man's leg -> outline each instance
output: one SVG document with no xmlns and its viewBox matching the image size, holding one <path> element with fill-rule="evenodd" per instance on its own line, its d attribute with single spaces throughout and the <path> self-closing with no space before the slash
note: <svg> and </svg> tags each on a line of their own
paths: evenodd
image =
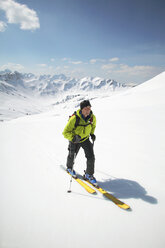
<svg viewBox="0 0 165 248">
<path fill-rule="evenodd" d="M 93 175 L 94 173 L 95 158 L 93 149 L 93 145 L 88 138 L 87 140 L 81 143 L 81 147 L 84 149 L 85 155 L 87 159 L 87 164 L 86 173 L 90 174 L 88 175 Z"/>
<path fill-rule="evenodd" d="M 68 151 L 69 151 L 67 159 L 67 168 L 68 168 L 72 169 L 74 161 L 74 155 L 76 152 L 76 156 L 80 148 L 80 145 L 78 144 L 74 144 L 74 143 L 69 141 Z"/>
</svg>

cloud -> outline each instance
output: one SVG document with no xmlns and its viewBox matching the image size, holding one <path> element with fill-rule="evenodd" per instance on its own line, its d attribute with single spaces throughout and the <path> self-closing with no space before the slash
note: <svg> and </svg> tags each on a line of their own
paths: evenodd
<svg viewBox="0 0 165 248">
<path fill-rule="evenodd" d="M 36 65 L 42 68 L 47 67 L 47 64 L 38 64 Z"/>
<path fill-rule="evenodd" d="M 119 60 L 119 58 L 117 57 L 115 57 L 108 60 L 106 59 L 91 59 L 89 62 L 91 63 L 89 64 L 102 63 L 115 62 Z"/>
<path fill-rule="evenodd" d="M 105 70 L 109 71 L 108 72 L 113 70 L 118 66 L 116 65 L 111 63 L 109 64 L 102 65 L 101 69 Z"/>
<path fill-rule="evenodd" d="M 157 67 L 148 65 L 140 65 L 130 66 L 126 64 L 116 64 L 108 63 L 110 64 L 105 64 L 101 66 L 102 72 L 103 70 L 105 74 L 111 77 L 113 77 L 117 80 L 124 81 L 122 80 L 128 81 L 143 82 L 149 79 L 165 70 L 165 68 L 161 67 Z"/>
<path fill-rule="evenodd" d="M 20 64 L 11 63 L 7 63 L 9 64 L 6 64 L 0 67 L 1 70 L 10 69 L 12 71 L 20 71 L 25 68 L 24 67 L 24 66 Z"/>
<path fill-rule="evenodd" d="M 51 62 L 54 62 L 56 60 L 53 58 L 51 58 Z"/>
<path fill-rule="evenodd" d="M 147 74 L 152 73 L 155 69 L 156 71 L 156 67 L 150 66 L 146 66 L 140 65 L 130 66 L 126 64 L 118 64 L 120 65 L 109 63 L 111 64 L 108 64 L 102 65 L 101 69 L 106 70 L 108 72 L 112 72 L 124 74 L 135 75 L 135 76 L 141 74 Z"/>
<path fill-rule="evenodd" d="M 0 22 L 0 32 L 4 32 L 6 30 L 7 24 L 5 22 L 1 21 Z"/>
<path fill-rule="evenodd" d="M 136 76 L 136 75 L 138 76 L 140 74 L 149 75 L 151 72 L 152 74 L 155 69 L 156 71 L 156 68 L 152 66 L 145 66 L 141 65 L 129 66 L 125 64 L 120 64 L 118 69 L 115 71 L 118 73 L 122 73 Z"/>
<path fill-rule="evenodd" d="M 111 62 L 115 62 L 119 60 L 119 58 L 117 57 L 115 57 L 108 60 Z"/>
<path fill-rule="evenodd" d="M 69 58 L 65 58 L 67 57 L 60 59 L 63 61 L 69 61 L 71 59 Z"/>
<path fill-rule="evenodd" d="M 18 24 L 20 25 L 20 29 L 25 30 L 34 30 L 41 27 L 40 26 L 39 19 L 36 12 L 32 9 L 28 8 L 26 5 L 15 2 L 17 1 L 11 0 L 0 0 L 0 10 L 1 8 L 5 12 L 7 20 L 8 23 L 13 24 Z"/>
<path fill-rule="evenodd" d="M 92 64 L 94 64 L 98 61 L 95 59 L 91 59 L 90 62 Z"/>
<path fill-rule="evenodd" d="M 88 62 L 90 62 L 90 64 L 94 64 L 100 62 L 102 62 L 100 63 L 107 61 L 104 59 L 92 59 Z"/>
<path fill-rule="evenodd" d="M 61 60 L 67 62 L 65 63 L 69 63 L 75 65 L 82 64 L 84 62 L 80 61 L 73 61 L 72 59 L 68 58 L 64 57 L 66 58 L 62 58 Z"/>
<path fill-rule="evenodd" d="M 81 61 L 70 61 L 70 63 L 76 65 L 84 63 Z"/>
</svg>

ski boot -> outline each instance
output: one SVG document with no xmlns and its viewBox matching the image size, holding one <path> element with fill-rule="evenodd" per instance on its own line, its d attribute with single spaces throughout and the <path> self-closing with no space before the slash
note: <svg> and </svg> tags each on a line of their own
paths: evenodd
<svg viewBox="0 0 165 248">
<path fill-rule="evenodd" d="M 66 170 L 73 178 L 77 178 L 77 176 L 74 170 L 70 169 L 72 168 L 67 168 Z"/>
<path fill-rule="evenodd" d="M 93 175 L 89 175 L 89 174 L 85 172 L 84 176 L 83 177 L 84 180 L 88 181 L 94 186 L 98 188 L 99 187 L 95 177 Z"/>
</svg>

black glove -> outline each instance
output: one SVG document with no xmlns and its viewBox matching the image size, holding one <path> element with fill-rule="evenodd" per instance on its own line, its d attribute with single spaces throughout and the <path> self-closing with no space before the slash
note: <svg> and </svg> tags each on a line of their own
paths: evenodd
<svg viewBox="0 0 165 248">
<path fill-rule="evenodd" d="M 72 142 L 77 144 L 78 143 L 80 142 L 81 138 L 79 135 L 75 135 L 73 139 L 72 138 Z"/>
<path fill-rule="evenodd" d="M 96 138 L 95 134 L 91 134 L 91 138 L 93 142 L 97 139 Z"/>
</svg>

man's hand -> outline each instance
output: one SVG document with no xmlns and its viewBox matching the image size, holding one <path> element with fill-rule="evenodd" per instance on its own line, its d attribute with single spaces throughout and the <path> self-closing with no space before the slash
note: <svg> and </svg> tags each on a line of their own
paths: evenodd
<svg viewBox="0 0 165 248">
<path fill-rule="evenodd" d="M 75 135 L 73 139 L 72 138 L 72 142 L 76 144 L 80 142 L 81 138 L 79 135 Z"/>
<path fill-rule="evenodd" d="M 97 139 L 96 138 L 95 134 L 91 134 L 91 138 L 93 142 Z"/>
</svg>

